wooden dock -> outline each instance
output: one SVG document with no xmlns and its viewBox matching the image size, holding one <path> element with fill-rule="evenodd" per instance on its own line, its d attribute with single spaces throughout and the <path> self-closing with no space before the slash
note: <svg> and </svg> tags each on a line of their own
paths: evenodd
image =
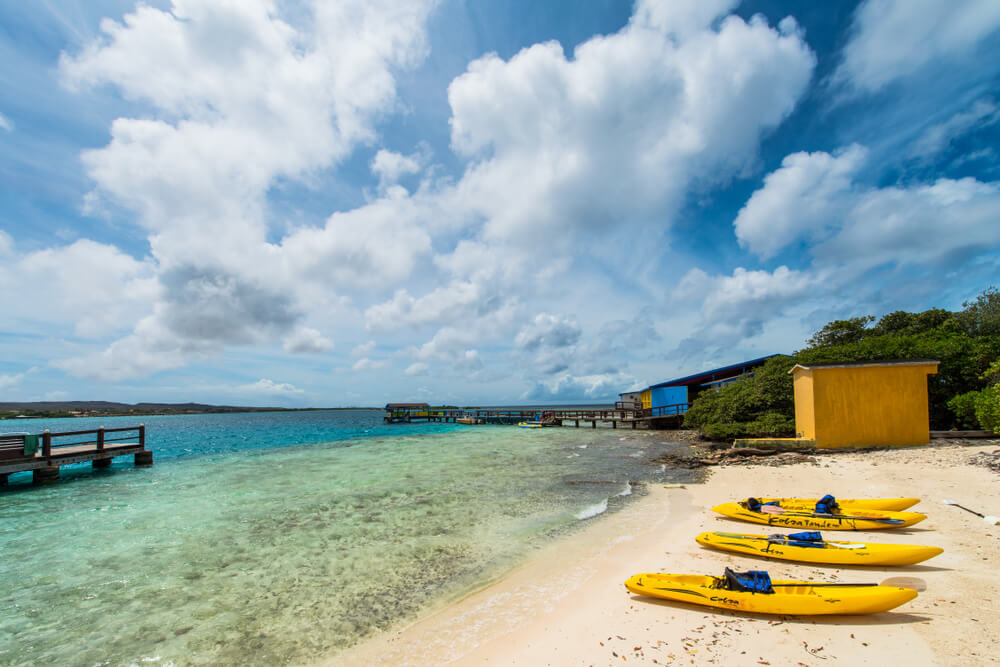
<svg viewBox="0 0 1000 667">
<path fill-rule="evenodd" d="M 618 402 L 614 408 L 598 409 L 561 409 L 540 410 L 489 408 L 436 408 L 423 404 L 388 404 L 385 419 L 386 423 L 444 422 L 488 425 L 508 424 L 513 425 L 522 422 L 534 422 L 546 426 L 572 426 L 579 428 L 582 423 L 596 429 L 599 423 L 615 428 L 677 428 L 682 424 L 684 414 L 690 405 L 686 403 L 649 409 L 637 404 L 625 404 Z"/>
<path fill-rule="evenodd" d="M 145 447 L 145 425 L 108 429 L 102 427 L 97 429 L 54 433 L 46 430 L 41 434 L 0 434 L 0 486 L 6 485 L 9 475 L 17 472 L 32 471 L 34 484 L 58 481 L 60 466 L 90 461 L 94 469 L 109 467 L 115 457 L 132 455 L 136 466 L 147 466 L 153 463 L 152 452 Z"/>
</svg>

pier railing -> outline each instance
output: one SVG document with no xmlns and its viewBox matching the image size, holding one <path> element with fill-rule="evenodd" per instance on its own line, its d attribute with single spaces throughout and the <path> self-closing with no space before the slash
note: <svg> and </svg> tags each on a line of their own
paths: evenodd
<svg viewBox="0 0 1000 667">
<path fill-rule="evenodd" d="M 6 486 L 10 474 L 32 471 L 34 483 L 48 483 L 58 480 L 60 468 L 66 465 L 90 462 L 95 469 L 110 467 L 115 457 L 134 456 L 136 466 L 147 466 L 153 464 L 153 452 L 146 448 L 146 436 L 145 425 L 56 432 L 46 430 L 39 434 L 8 434 L 0 437 L 0 487 Z"/>
<path fill-rule="evenodd" d="M 98 429 L 61 432 L 54 433 L 46 430 L 41 434 L 42 452 L 43 457 L 50 457 L 55 449 L 79 446 L 95 446 L 98 451 L 103 450 L 107 444 L 123 442 L 137 443 L 141 447 L 145 448 L 145 425 L 141 425 L 133 427 L 109 428 L 99 427 Z M 92 439 L 78 440 L 83 436 L 93 436 Z"/>
<path fill-rule="evenodd" d="M 664 417 L 679 416 L 685 414 L 691 406 L 691 402 L 674 404 L 643 409 L 642 412 L 643 416 L 654 417 Z"/>
</svg>

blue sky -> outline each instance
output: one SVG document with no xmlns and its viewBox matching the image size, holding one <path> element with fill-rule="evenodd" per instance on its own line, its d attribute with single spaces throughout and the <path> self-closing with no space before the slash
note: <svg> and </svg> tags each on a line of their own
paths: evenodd
<svg viewBox="0 0 1000 667">
<path fill-rule="evenodd" d="M 197 0 L 149 2 L 64 0 L 0 5 L 0 287 L 4 296 L 0 341 L 0 395 L 5 400 L 191 401 L 248 405 L 345 406 L 412 400 L 466 404 L 609 401 L 622 391 L 767 354 L 793 351 L 829 319 L 935 307 L 954 309 L 1000 279 L 1000 4 L 992 1 L 875 0 L 835 3 L 711 0 L 594 2 Z"/>
</svg>

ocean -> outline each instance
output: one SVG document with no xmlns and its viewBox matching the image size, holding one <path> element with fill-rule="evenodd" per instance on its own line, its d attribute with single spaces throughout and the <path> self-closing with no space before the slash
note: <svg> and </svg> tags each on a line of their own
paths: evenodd
<svg viewBox="0 0 1000 667">
<path fill-rule="evenodd" d="M 155 465 L 137 469 L 126 456 L 106 470 L 92 471 L 88 463 L 64 468 L 57 484 L 33 487 L 28 472 L 12 475 L 0 499 L 0 665 L 242 664 L 302 664 L 321 659 L 492 581 L 548 543 L 617 511 L 642 493 L 643 483 L 688 481 L 691 474 L 649 463 L 662 453 L 681 453 L 687 445 L 669 441 L 669 432 L 576 428 L 521 429 L 509 426 L 466 426 L 450 424 L 383 424 L 379 409 L 75 419 L 5 422 L 0 430 L 59 431 L 147 424 L 147 447 L 154 452 Z"/>
</svg>

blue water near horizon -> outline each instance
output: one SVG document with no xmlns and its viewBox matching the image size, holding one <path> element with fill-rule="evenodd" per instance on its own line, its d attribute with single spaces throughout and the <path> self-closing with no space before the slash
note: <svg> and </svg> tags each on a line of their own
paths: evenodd
<svg viewBox="0 0 1000 667">
<path fill-rule="evenodd" d="M 208 454 L 343 440 L 399 433 L 400 426 L 383 422 L 384 411 L 375 409 L 344 409 L 339 410 L 276 411 L 64 418 L 37 418 L 0 421 L 0 432 L 20 431 L 39 434 L 47 429 L 54 433 L 95 429 L 102 426 L 109 429 L 145 425 L 150 432 L 155 434 L 155 448 L 160 457 L 169 459 Z M 456 428 L 456 424 L 432 422 L 405 425 L 412 432 L 447 432 Z"/>
<path fill-rule="evenodd" d="M 156 464 L 139 469 L 125 456 L 109 470 L 93 470 L 86 464 L 65 468 L 59 483 L 38 487 L 14 481 L 0 495 L 0 664 L 302 664 L 334 656 L 341 650 L 496 578 L 545 544 L 629 503 L 647 481 L 687 481 L 691 473 L 650 465 L 653 457 L 685 448 L 659 433 L 605 429 L 518 429 L 513 427 L 440 424 L 385 425 L 379 409 L 36 420 L 1 430 L 80 430 L 145 424 Z"/>
</svg>

